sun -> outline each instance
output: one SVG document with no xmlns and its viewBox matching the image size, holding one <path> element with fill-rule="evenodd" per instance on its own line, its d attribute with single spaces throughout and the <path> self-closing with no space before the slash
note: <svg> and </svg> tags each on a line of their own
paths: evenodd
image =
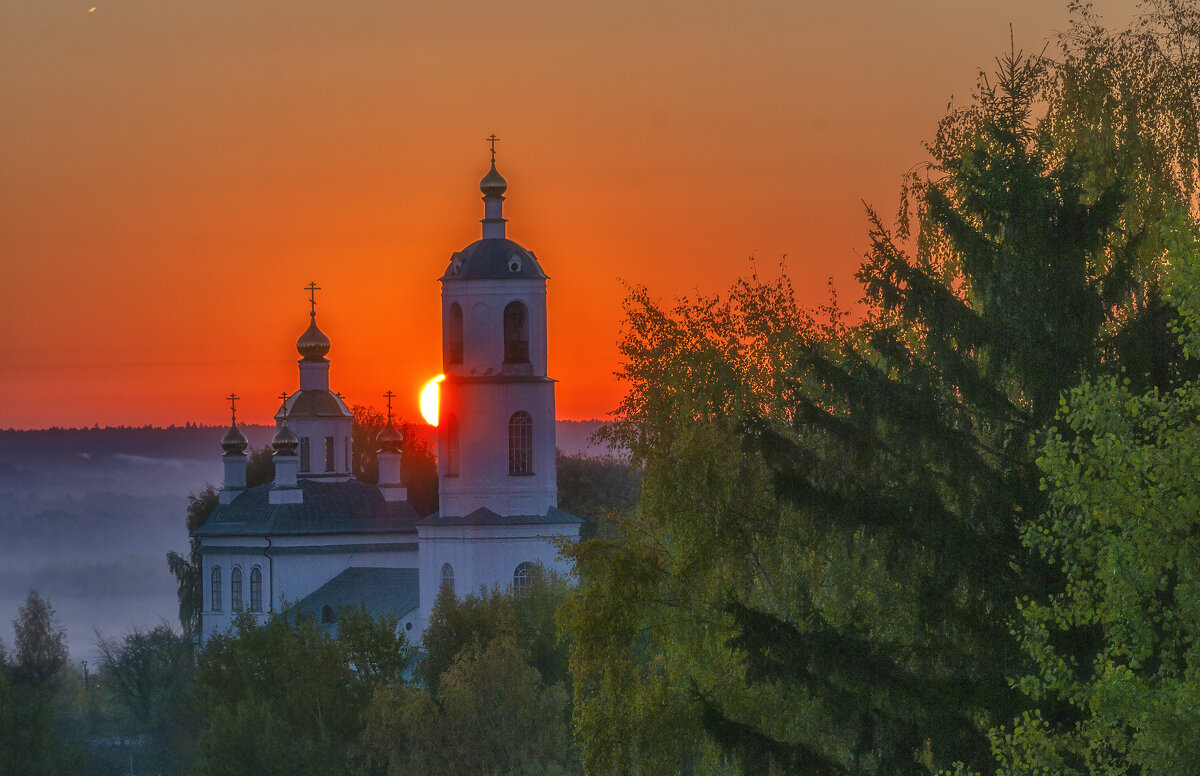
<svg viewBox="0 0 1200 776">
<path fill-rule="evenodd" d="M 439 401 L 439 390 L 438 385 L 445 377 L 444 373 L 429 381 L 421 390 L 419 403 L 421 413 L 427 423 L 434 426 L 438 425 Z"/>
</svg>

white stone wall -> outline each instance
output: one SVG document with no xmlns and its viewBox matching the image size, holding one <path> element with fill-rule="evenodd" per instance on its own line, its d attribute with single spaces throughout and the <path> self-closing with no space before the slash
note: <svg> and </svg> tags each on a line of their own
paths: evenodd
<svg viewBox="0 0 1200 776">
<path fill-rule="evenodd" d="M 456 301 L 463 311 L 463 360 L 461 364 L 446 366 L 446 374 L 469 376 L 499 375 L 503 373 L 504 339 L 503 312 L 511 301 L 521 301 L 526 305 L 529 315 L 529 355 L 533 375 L 547 375 L 547 326 L 545 281 L 541 279 L 465 280 L 442 280 L 442 318 L 444 327 L 449 318 L 449 308 Z"/>
<path fill-rule="evenodd" d="M 459 468 L 457 476 L 450 476 L 445 461 L 448 442 L 444 425 L 439 427 L 439 478 L 440 512 L 441 516 L 464 516 L 483 506 L 503 515 L 544 515 L 557 501 L 554 413 L 554 384 L 549 382 L 492 384 L 455 382 L 449 378 L 441 384 L 442 400 L 447 412 L 454 412 L 458 420 Z M 533 423 L 533 475 L 513 475 L 509 474 L 509 420 L 518 410 L 530 413 Z"/>
<path fill-rule="evenodd" d="M 259 566 L 263 575 L 263 620 L 272 613 L 281 611 L 283 602 L 295 604 L 349 567 L 418 568 L 419 558 L 417 549 L 378 551 L 364 551 L 350 546 L 368 544 L 416 544 L 415 534 L 345 534 L 334 536 L 312 535 L 274 538 L 269 547 L 266 538 L 208 538 L 202 543 L 203 573 L 203 595 L 202 632 L 203 636 L 228 630 L 234 617 L 231 604 L 231 575 L 234 565 L 242 568 L 242 608 L 250 611 L 250 569 Z M 211 594 L 211 571 L 214 566 L 221 568 L 221 600 L 219 610 L 214 609 Z M 326 548 L 337 545 L 347 545 L 345 552 L 330 552 Z M 205 551 L 205 545 L 231 549 L 219 552 Z M 288 552 L 294 548 L 311 550 L 298 553 Z"/>
<path fill-rule="evenodd" d="M 441 585 L 441 571 L 444 563 L 450 563 L 454 571 L 456 595 L 460 597 L 497 584 L 505 591 L 512 584 L 514 571 L 521 562 L 540 563 L 546 568 L 568 576 L 572 570 L 569 562 L 561 558 L 553 541 L 557 536 L 578 540 L 579 524 L 545 525 L 455 526 L 419 526 L 420 548 L 420 589 L 421 619 L 413 628 L 422 634 Z"/>
</svg>

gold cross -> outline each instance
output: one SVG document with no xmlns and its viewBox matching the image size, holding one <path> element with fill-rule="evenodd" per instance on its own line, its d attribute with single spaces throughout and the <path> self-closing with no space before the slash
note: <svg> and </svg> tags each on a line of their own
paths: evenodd
<svg viewBox="0 0 1200 776">
<path fill-rule="evenodd" d="M 383 396 L 387 401 L 387 413 L 388 423 L 391 424 L 392 420 L 392 399 L 397 395 L 389 390 Z"/>
<path fill-rule="evenodd" d="M 280 394 L 277 398 L 281 399 L 283 403 L 281 408 L 284 414 L 284 419 L 286 422 L 287 415 L 286 401 L 290 395 L 285 392 Z"/>
<path fill-rule="evenodd" d="M 236 424 L 236 401 L 241 397 L 237 397 L 236 393 L 231 393 L 227 398 L 230 402 L 232 417 L 232 422 Z"/>
<path fill-rule="evenodd" d="M 322 289 L 316 286 L 314 281 L 310 283 L 306 288 L 310 294 L 310 298 L 311 310 L 310 314 L 315 316 L 315 292 Z"/>
<path fill-rule="evenodd" d="M 495 159 L 495 144 L 499 139 L 494 133 L 484 140 L 490 143 L 491 155 L 491 161 L 494 165 Z"/>
</svg>

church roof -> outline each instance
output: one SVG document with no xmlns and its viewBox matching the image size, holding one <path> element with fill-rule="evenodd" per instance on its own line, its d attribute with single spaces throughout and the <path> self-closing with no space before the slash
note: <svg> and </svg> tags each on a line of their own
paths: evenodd
<svg viewBox="0 0 1200 776">
<path fill-rule="evenodd" d="M 352 417 L 352 414 L 343 400 L 330 391 L 326 390 L 299 390 L 292 394 L 276 414 L 277 419 L 282 418 L 286 408 L 286 415 L 288 420 L 324 417 Z"/>
<path fill-rule="evenodd" d="M 290 607 L 288 611 L 301 616 L 313 616 L 320 622 L 322 610 L 327 604 L 335 611 L 340 607 L 354 607 L 363 606 L 376 619 L 385 615 L 400 618 L 417 608 L 419 604 L 419 578 L 417 568 L 350 567 Z"/>
<path fill-rule="evenodd" d="M 419 521 L 419 525 L 424 526 L 504 525 L 542 525 L 565 524 L 581 524 L 583 520 L 556 507 L 550 507 L 546 515 L 526 515 L 504 516 L 484 507 L 480 508 L 465 516 L 442 517 L 437 513 Z"/>
<path fill-rule="evenodd" d="M 376 486 L 354 480 L 339 482 L 325 482 L 303 479 L 297 485 L 303 492 L 303 502 L 296 504 L 269 504 L 270 484 L 246 489 L 230 503 L 218 506 L 204 525 L 192 533 L 198 537 L 244 535 L 289 535 L 312 534 L 414 532 L 419 516 L 407 501 L 387 502 Z"/>
<path fill-rule="evenodd" d="M 450 263 L 441 280 L 507 279 L 547 279 L 534 254 L 508 238 L 492 237 L 479 240 L 452 255 Z"/>
</svg>

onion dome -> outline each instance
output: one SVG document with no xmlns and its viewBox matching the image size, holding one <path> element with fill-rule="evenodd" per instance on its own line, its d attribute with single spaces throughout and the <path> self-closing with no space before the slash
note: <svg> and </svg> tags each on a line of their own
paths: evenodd
<svg viewBox="0 0 1200 776">
<path fill-rule="evenodd" d="M 378 446 L 379 452 L 392 453 L 399 453 L 404 439 L 403 435 L 390 420 L 377 437 Z"/>
<path fill-rule="evenodd" d="M 221 445 L 224 450 L 226 455 L 234 456 L 243 455 L 248 445 L 248 441 L 238 428 L 235 421 L 221 441 Z"/>
<path fill-rule="evenodd" d="M 318 327 L 315 320 L 315 312 L 311 312 L 310 317 L 310 324 L 297 341 L 297 350 L 305 361 L 321 361 L 331 348 L 331 341 Z"/>
<path fill-rule="evenodd" d="M 498 173 L 493 160 L 489 171 L 481 181 L 480 188 L 485 198 L 502 198 L 507 188 L 507 181 Z"/>
<path fill-rule="evenodd" d="M 276 455 L 289 456 L 295 454 L 300 442 L 298 437 L 291 430 L 285 421 L 273 437 L 272 444 Z"/>
</svg>

